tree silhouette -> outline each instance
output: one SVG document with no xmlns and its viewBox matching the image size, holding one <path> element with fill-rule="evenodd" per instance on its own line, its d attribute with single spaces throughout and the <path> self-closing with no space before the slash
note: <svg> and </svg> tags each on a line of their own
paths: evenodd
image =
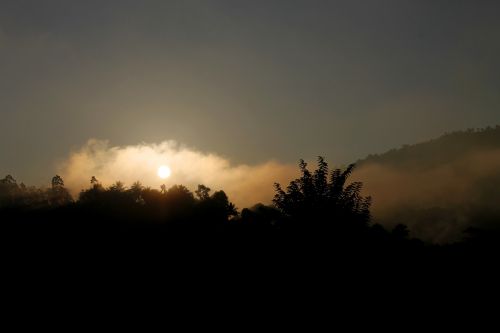
<svg viewBox="0 0 500 333">
<path fill-rule="evenodd" d="M 212 196 L 211 198 L 210 198 L 213 203 L 213 205 L 217 208 L 221 215 L 220 217 L 225 220 L 229 218 L 237 216 L 237 210 L 235 205 L 229 201 L 228 197 L 224 191 L 216 191 Z"/>
<path fill-rule="evenodd" d="M 64 182 L 62 178 L 58 174 L 52 178 L 51 184 L 52 186 L 49 192 L 48 199 L 49 197 L 49 204 L 52 206 L 62 206 L 72 202 L 71 196 L 66 188 L 64 188 Z"/>
<path fill-rule="evenodd" d="M 105 191 L 103 187 L 95 176 L 92 176 L 90 181 L 91 187 L 90 189 L 84 190 L 81 191 L 79 197 L 79 201 L 88 203 L 89 202 L 95 202 L 101 198 L 102 196 L 101 194 Z"/>
<path fill-rule="evenodd" d="M 192 217 L 193 211 L 196 201 L 192 192 L 190 192 L 188 188 L 182 185 L 172 185 L 164 194 L 164 203 L 168 214 L 171 219 L 175 219 L 184 220 Z"/>
<path fill-rule="evenodd" d="M 128 191 L 132 198 L 136 203 L 144 204 L 144 201 L 142 197 L 142 192 L 144 189 L 144 187 L 141 182 L 137 181 L 135 182 L 134 182 Z"/>
<path fill-rule="evenodd" d="M 126 188 L 123 182 L 119 181 L 116 182 L 110 186 L 109 190 L 113 192 L 123 192 L 127 189 Z"/>
<path fill-rule="evenodd" d="M 0 206 L 11 206 L 15 204 L 19 195 L 19 187 L 16 180 L 10 175 L 5 176 L 7 177 L 0 179 Z"/>
<path fill-rule="evenodd" d="M 64 187 L 64 182 L 62 178 L 58 175 L 57 175 L 53 177 L 51 182 L 52 186 L 53 189 L 57 188 L 61 188 Z"/>
<path fill-rule="evenodd" d="M 95 188 L 99 186 L 100 184 L 98 180 L 95 176 L 92 176 L 90 181 L 91 185 L 91 186 Z"/>
<path fill-rule="evenodd" d="M 0 184 L 9 185 L 14 185 L 18 183 L 16 181 L 11 175 L 7 175 L 6 177 L 0 180 Z"/>
<path fill-rule="evenodd" d="M 198 184 L 198 188 L 195 192 L 195 193 L 199 200 L 205 200 L 209 199 L 210 195 L 209 193 L 212 190 L 204 185 L 200 184 L 199 186 Z"/>
<path fill-rule="evenodd" d="M 304 160 L 300 160 L 299 166 L 301 173 L 301 177 L 290 182 L 285 191 L 278 182 L 274 184 L 276 193 L 273 200 L 274 205 L 287 217 L 294 221 L 308 221 L 309 226 L 328 223 L 331 227 L 333 223 L 358 227 L 367 226 L 370 219 L 370 213 L 371 197 L 365 197 L 361 196 L 362 182 L 346 183 L 356 165 L 352 164 L 343 170 L 335 169 L 330 172 L 326 161 L 320 155 L 317 168 L 312 174 L 307 168 L 307 164 Z"/>
</svg>

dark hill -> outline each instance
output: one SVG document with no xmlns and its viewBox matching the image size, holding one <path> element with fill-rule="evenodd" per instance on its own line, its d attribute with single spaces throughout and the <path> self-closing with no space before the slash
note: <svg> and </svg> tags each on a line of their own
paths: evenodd
<svg viewBox="0 0 500 333">
<path fill-rule="evenodd" d="M 417 144 L 409 145 L 404 145 L 398 149 L 393 149 L 384 153 L 371 155 L 364 159 L 357 161 L 358 167 L 371 163 L 377 163 L 392 167 L 399 167 L 409 168 L 415 170 L 423 170 L 459 160 L 465 155 L 472 154 L 479 151 L 500 149 L 500 124 L 494 128 L 490 127 L 483 129 L 469 129 L 465 131 L 459 131 L 445 134 L 439 138 Z"/>
<path fill-rule="evenodd" d="M 471 227 L 475 228 L 496 229 L 500 228 L 500 125 L 493 128 L 461 131 L 446 134 L 436 139 L 413 145 L 406 145 L 379 155 L 370 155 L 365 159 L 358 161 L 358 168 L 355 177 L 365 183 L 365 191 L 374 197 L 373 213 L 376 221 L 389 226 L 399 223 L 408 224 L 413 235 L 426 240 L 438 242 L 448 242 L 458 240 L 464 236 L 464 231 Z"/>
</svg>

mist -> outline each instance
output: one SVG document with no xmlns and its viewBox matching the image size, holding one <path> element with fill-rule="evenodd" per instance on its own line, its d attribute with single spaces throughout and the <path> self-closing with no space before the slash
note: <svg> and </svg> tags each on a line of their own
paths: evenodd
<svg viewBox="0 0 500 333">
<path fill-rule="evenodd" d="M 409 163 L 361 162 L 353 175 L 352 181 L 360 181 L 364 183 L 363 195 L 373 196 L 372 214 L 374 223 L 379 223 L 390 229 L 398 224 L 408 225 L 412 237 L 435 243 L 447 243 L 457 241 L 464 237 L 464 231 L 470 227 L 485 228 L 495 228 L 495 222 L 500 216 L 500 206 L 497 201 L 500 196 L 500 150 L 496 147 L 486 147 L 482 149 L 467 150 L 443 163 L 442 156 L 422 155 Z M 114 146 L 105 140 L 90 139 L 84 146 L 71 152 L 58 169 L 72 195 L 76 198 L 80 191 L 90 186 L 90 179 L 93 175 L 106 187 L 120 180 L 127 186 L 139 180 L 143 185 L 158 189 L 163 183 L 168 187 L 179 183 L 194 191 L 198 184 L 204 184 L 214 190 L 224 190 L 239 209 L 252 206 L 258 203 L 270 204 L 274 194 L 273 183 L 278 182 L 284 185 L 299 176 L 298 166 L 273 160 L 259 164 L 234 164 L 227 158 L 215 153 L 205 152 L 171 141 L 123 146 Z M 172 176 L 162 181 L 157 175 L 157 168 L 162 165 L 168 165 L 172 171 Z M 315 163 L 311 162 L 308 169 L 314 169 Z"/>
<path fill-rule="evenodd" d="M 166 141 L 159 143 L 143 143 L 135 145 L 121 146 L 114 146 L 105 140 L 91 139 L 82 147 L 70 153 L 68 157 L 59 165 L 58 172 L 64 178 L 65 184 L 75 198 L 81 190 L 89 187 L 91 177 L 95 176 L 104 186 L 108 186 L 117 181 L 123 182 L 126 186 L 130 186 L 134 181 L 139 181 L 145 186 L 158 189 L 164 184 L 169 187 L 175 184 L 183 184 L 193 191 L 198 184 L 203 184 L 214 190 L 224 190 L 232 201 L 240 208 L 248 207 L 259 202 L 270 203 L 274 192 L 273 185 L 276 181 L 285 183 L 298 176 L 298 168 L 293 165 L 284 164 L 272 160 L 264 163 L 253 165 L 240 164 L 234 165 L 225 157 L 212 153 L 202 152 L 193 148 L 185 146 L 175 141 Z M 157 170 L 160 165 L 168 165 L 172 171 L 171 177 L 163 180 L 158 177 Z"/>
<path fill-rule="evenodd" d="M 500 196 L 500 148 L 487 148 L 461 155 L 445 163 L 432 163 L 425 157 L 411 165 L 394 165 L 374 162 L 362 163 L 353 175 L 355 179 L 364 182 L 364 193 L 372 196 L 374 200 L 372 210 L 374 221 L 390 227 L 400 223 L 405 224 L 410 228 L 411 236 L 438 243 L 447 243 L 462 239 L 467 228 L 471 227 L 491 229 L 500 216 L 500 206 L 498 200 Z M 435 156 L 434 162 L 441 157 Z"/>
</svg>

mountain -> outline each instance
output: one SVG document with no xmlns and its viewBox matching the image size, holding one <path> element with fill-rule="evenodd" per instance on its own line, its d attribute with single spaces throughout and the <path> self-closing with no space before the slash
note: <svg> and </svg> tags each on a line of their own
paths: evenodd
<svg viewBox="0 0 500 333">
<path fill-rule="evenodd" d="M 374 221 L 390 227 L 399 223 L 408 225 L 413 236 L 429 241 L 447 243 L 459 240 L 467 234 L 463 232 L 471 228 L 488 229 L 500 229 L 500 126 L 481 129 L 472 129 L 446 134 L 436 139 L 413 145 L 406 145 L 379 155 L 371 155 L 357 162 L 358 168 L 354 175 L 356 179 L 364 182 L 366 194 L 371 194 L 374 200 L 373 209 Z"/>
</svg>

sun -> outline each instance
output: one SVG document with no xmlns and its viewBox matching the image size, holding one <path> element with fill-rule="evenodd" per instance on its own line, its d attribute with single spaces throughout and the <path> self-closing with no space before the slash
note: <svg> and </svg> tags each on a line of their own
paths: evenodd
<svg viewBox="0 0 500 333">
<path fill-rule="evenodd" d="M 160 178 L 165 179 L 169 177 L 170 177 L 171 173 L 171 169 L 167 166 L 165 165 L 163 165 L 159 167 L 157 173 Z"/>
</svg>

